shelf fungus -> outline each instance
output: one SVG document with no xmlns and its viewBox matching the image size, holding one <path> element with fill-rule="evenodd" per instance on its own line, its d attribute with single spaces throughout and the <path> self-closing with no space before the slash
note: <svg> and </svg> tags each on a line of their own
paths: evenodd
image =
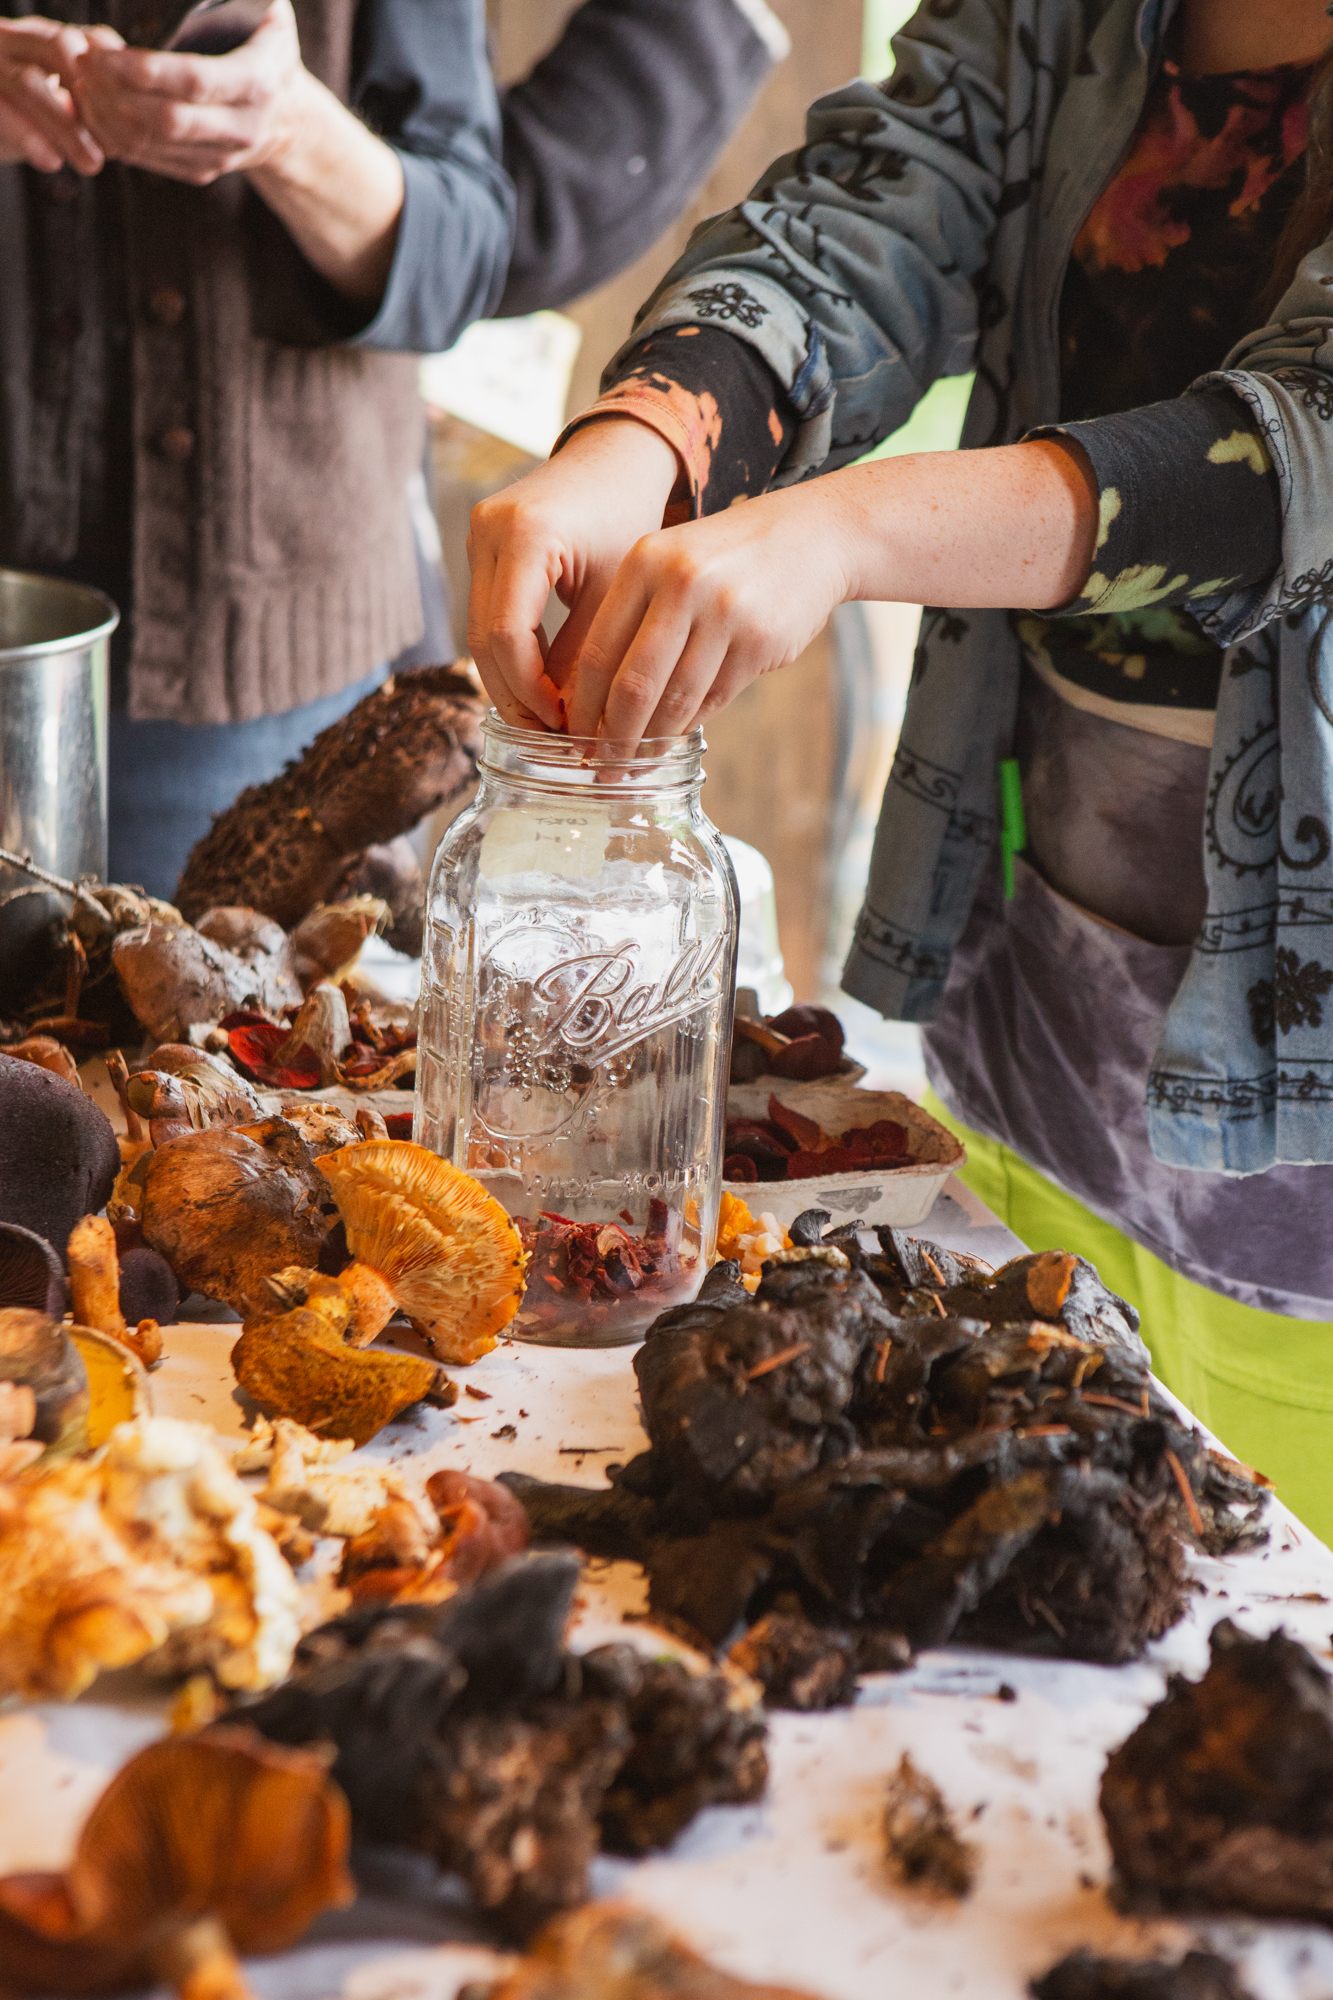
<svg viewBox="0 0 1333 2000">
<path fill-rule="evenodd" d="M 882 1229 L 868 1251 L 856 1226 L 825 1233 L 818 1211 L 793 1224 L 794 1249 L 770 1260 L 752 1298 L 735 1264 L 715 1267 L 695 1301 L 660 1315 L 634 1359 L 649 1447 L 600 1489 L 547 1484 L 510 1473 L 503 1480 L 526 1504 L 537 1542 L 569 1541 L 594 1554 L 639 1560 L 647 1570 L 651 1609 L 722 1648 L 776 1608 L 846 1636 L 863 1670 L 903 1663 L 913 1650 L 961 1641 L 1112 1663 L 1132 1659 L 1182 1615 L 1188 1592 L 1186 1549 L 1224 1550 L 1265 1538 L 1263 1482 L 1215 1452 L 1154 1387 L 1132 1312 L 1078 1258 L 1027 1257 L 992 1275 L 927 1243 Z M 788 1627 L 745 1649 L 776 1701 L 850 1686 L 834 1658 L 811 1681 L 800 1669 L 810 1636 Z"/>
<path fill-rule="evenodd" d="M 211 1430 L 173 1419 L 150 1418 L 117 1426 L 98 1458 L 38 1467 L 0 1486 L 0 1694 L 73 1699 L 103 1671 L 139 1663 L 164 1676 L 205 1669 L 228 1689 L 265 1688 L 286 1673 L 299 1633 L 298 1588 L 273 1538 L 261 1527 L 255 1501 L 236 1476 Z"/>
<path fill-rule="evenodd" d="M 230 1357 L 239 1385 L 266 1416 L 290 1418 L 319 1437 L 365 1443 L 410 1406 L 424 1401 L 448 1408 L 457 1398 L 457 1389 L 438 1364 L 424 1357 L 380 1349 L 360 1349 L 350 1344 L 355 1301 L 339 1281 L 299 1267 L 273 1274 L 267 1282 L 267 1309 L 248 1319 Z"/>
<path fill-rule="evenodd" d="M 114 1993 L 166 1985 L 183 2000 L 250 2000 L 238 1954 L 278 1952 L 296 1944 L 319 1914 L 352 1901 L 347 1805 L 328 1778 L 326 1760 L 315 1753 L 280 1749 L 247 1730 L 220 1728 L 201 1736 L 168 1738 L 148 1745 L 119 1771 L 90 1812 L 69 1865 L 62 1873 L 0 1876 L 0 1977 L 24 1995 Z"/>
<path fill-rule="evenodd" d="M 534 1941 L 529 1954 L 496 1982 L 467 1985 L 457 2000 L 811 2000 L 811 1996 L 785 1986 L 749 1982 L 731 1975 L 705 1960 L 654 1916 L 626 1905 L 596 1904 L 551 1922 Z"/>
<path fill-rule="evenodd" d="M 1099 1956 L 1086 1948 L 1074 1951 L 1029 1986 L 1033 2000 L 1251 2000 L 1231 1965 L 1205 1951 L 1191 1951 L 1178 1959 L 1130 1959 Z"/>
<path fill-rule="evenodd" d="M 637 1855 L 668 1844 L 707 1805 L 754 1801 L 767 1783 L 763 1723 L 752 1684 L 616 1644 L 573 1653 L 564 1638 L 579 1573 L 575 1559 L 552 1556 L 516 1559 L 442 1604 L 360 1607 L 303 1638 L 293 1672 L 282 1686 L 238 1705 L 233 1714 L 284 1744 L 331 1743 L 334 1777 L 348 1797 L 357 1838 L 414 1847 L 464 1883 L 475 1905 L 512 1934 L 523 1935 L 554 1913 L 586 1900 L 590 1867 L 599 1849 Z"/>
<path fill-rule="evenodd" d="M 1269 1918 L 1333 1920 L 1333 1682 L 1306 1648 L 1279 1631 L 1261 1640 L 1224 1620 L 1212 1629 L 1209 1668 L 1197 1683 L 1172 1675 L 1165 1696 L 1107 1762 L 1099 1799 L 1120 1883 L 1128 1900 L 1141 1907 L 1244 1911 Z"/>
<path fill-rule="evenodd" d="M 326 1187 L 296 1129 L 279 1117 L 253 1124 L 211 1128 L 170 1139 L 146 1157 L 139 1196 L 139 1220 L 146 1242 L 165 1257 L 183 1288 L 226 1303 L 241 1314 L 263 1311 L 271 1302 L 266 1283 L 271 1273 L 289 1266 L 316 1266 L 324 1252 L 334 1223 Z"/>
<path fill-rule="evenodd" d="M 352 1338 L 358 1345 L 373 1339 L 401 1309 L 442 1360 L 467 1364 L 489 1351 L 517 1311 L 523 1295 L 525 1259 L 518 1232 L 500 1204 L 472 1176 L 410 1141 L 382 1140 L 344 1148 L 317 1161 L 339 1208 L 353 1262 L 338 1276 L 354 1305 Z"/>
</svg>

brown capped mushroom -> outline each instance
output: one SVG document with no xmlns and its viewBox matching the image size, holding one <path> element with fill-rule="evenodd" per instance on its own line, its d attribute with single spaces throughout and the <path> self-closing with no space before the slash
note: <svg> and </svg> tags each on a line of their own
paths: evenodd
<svg viewBox="0 0 1333 2000">
<path fill-rule="evenodd" d="M 266 1415 L 290 1417 L 318 1436 L 364 1443 L 415 1402 L 426 1401 L 447 1407 L 456 1400 L 457 1390 L 436 1364 L 419 1356 L 380 1351 L 362 1352 L 347 1344 L 354 1300 L 338 1281 L 309 1271 L 293 1270 L 277 1274 L 270 1283 L 270 1313 L 248 1320 L 230 1358 L 239 1384 Z"/>
<path fill-rule="evenodd" d="M 143 1167 L 139 1217 L 145 1240 L 164 1255 L 184 1288 L 220 1300 L 242 1314 L 272 1310 L 266 1281 L 270 1274 L 289 1265 L 310 1267 L 319 1263 L 332 1223 L 324 1208 L 328 1193 L 297 1131 L 281 1118 L 252 1125 L 214 1128 L 182 1135 L 157 1148 Z"/>
<path fill-rule="evenodd" d="M 191 1130 L 203 1130 L 215 1125 L 247 1124 L 262 1119 L 263 1107 L 258 1090 L 225 1060 L 185 1044 L 166 1044 L 156 1048 L 148 1064 L 129 1073 L 120 1061 L 118 1073 L 109 1057 L 106 1066 L 116 1082 L 132 1137 L 138 1136 L 133 1127 L 141 1119 L 147 1122 L 149 1138 L 157 1145 Z"/>
<path fill-rule="evenodd" d="M 47 1035 L 34 1035 L 8 1046 L 5 1052 L 12 1058 L 29 1062 L 47 1070 L 80 1088 L 78 1065 L 71 1051 L 62 1043 Z"/>
<path fill-rule="evenodd" d="M 354 1262 L 338 1278 L 355 1303 L 351 1340 L 360 1345 L 374 1338 L 400 1309 L 443 1360 L 467 1364 L 493 1348 L 500 1332 L 514 1318 L 523 1294 L 526 1258 L 517 1231 L 502 1206 L 472 1176 L 412 1142 L 385 1140 L 347 1147 L 315 1162 L 334 1193 Z"/>
<path fill-rule="evenodd" d="M 277 1952 L 294 1944 L 323 1911 L 350 1903 L 354 1890 L 347 1868 L 349 1817 L 345 1799 L 327 1775 L 327 1760 L 317 1752 L 279 1748 L 249 1730 L 226 1726 L 196 1737 L 168 1737 L 138 1752 L 110 1782 L 85 1823 L 72 1862 L 64 1872 L 0 1877 L 0 1968 L 7 1983 L 29 1995 L 107 1993 L 166 1983 L 184 2000 L 247 2000 L 250 1991 L 236 1954 Z"/>
</svg>

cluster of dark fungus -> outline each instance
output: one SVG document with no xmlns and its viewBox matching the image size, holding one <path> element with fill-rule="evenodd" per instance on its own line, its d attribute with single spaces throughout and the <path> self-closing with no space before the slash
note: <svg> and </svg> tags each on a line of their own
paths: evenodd
<svg viewBox="0 0 1333 2000">
<path fill-rule="evenodd" d="M 752 1692 L 740 1680 L 612 1643 L 577 1655 L 564 1642 L 579 1564 L 568 1556 L 518 1559 L 442 1605 L 378 1606 L 332 1621 L 303 1640 L 289 1680 L 237 1712 L 264 1736 L 287 1745 L 326 1743 L 335 1751 L 332 1774 L 349 1801 L 357 1838 L 418 1849 L 465 1883 L 475 1905 L 515 1936 L 587 1898 L 589 1868 L 599 1849 L 635 1856 L 667 1845 L 705 1806 L 758 1799 L 767 1781 L 763 1720 Z"/>
<path fill-rule="evenodd" d="M 1100 1801 L 1122 1892 L 1136 1907 L 1219 1909 L 1298 1919 L 1333 1920 L 1333 1682 L 1307 1649 L 1281 1632 L 1256 1639 L 1224 1620 L 1212 1630 L 1210 1667 L 1197 1683 L 1174 1675 L 1163 1698 L 1107 1763 Z"/>
<path fill-rule="evenodd" d="M 528 1510 L 535 1536 L 645 1565 L 654 1615 L 681 1623 L 714 1648 L 730 1645 L 773 1612 L 779 1615 L 741 1648 L 773 1699 L 816 1707 L 848 1696 L 848 1648 L 861 1669 L 902 1665 L 914 1650 L 958 1640 L 1110 1663 L 1131 1660 L 1181 1616 L 1187 1594 L 1186 1546 L 1218 1552 L 1264 1538 L 1262 1482 L 1213 1450 L 1153 1385 L 1133 1310 L 1107 1291 L 1087 1262 L 1055 1253 L 1023 1257 L 994 1273 L 930 1244 L 882 1229 L 869 1252 L 857 1226 L 826 1233 L 818 1210 L 793 1226 L 794 1250 L 769 1263 L 753 1297 L 732 1265 L 718 1265 L 695 1302 L 662 1314 L 634 1360 L 649 1448 L 597 1490 L 505 1476 Z"/>
</svg>

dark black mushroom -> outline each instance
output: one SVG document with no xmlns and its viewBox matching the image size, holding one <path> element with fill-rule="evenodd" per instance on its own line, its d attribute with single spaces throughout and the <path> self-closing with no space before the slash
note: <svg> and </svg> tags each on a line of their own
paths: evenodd
<svg viewBox="0 0 1333 2000">
<path fill-rule="evenodd" d="M 144 1319 L 154 1319 L 160 1325 L 170 1325 L 175 1319 L 180 1303 L 180 1288 L 167 1260 L 146 1244 L 129 1251 L 120 1261 L 119 1301 L 122 1314 L 131 1327 Z"/>
<path fill-rule="evenodd" d="M 1193 1950 L 1179 1960 L 1134 1960 L 1098 1956 L 1085 1948 L 1073 1952 L 1031 1985 L 1032 2000 L 1250 2000 L 1231 1966 L 1211 1954 Z"/>
<path fill-rule="evenodd" d="M 38 1065 L 0 1055 L 0 1220 L 34 1231 L 62 1251 L 75 1224 L 86 1214 L 100 1212 L 110 1196 L 121 1162 L 114 1132 L 108 1117 L 81 1089 Z"/>
<path fill-rule="evenodd" d="M 563 1638 L 580 1571 L 569 1555 L 512 1561 L 442 1605 L 360 1608 L 306 1636 L 286 1683 L 238 1707 L 236 1714 L 272 1740 L 289 1744 L 328 1743 L 336 1754 L 331 1773 L 348 1798 L 357 1835 L 419 1849 L 466 1883 L 475 1904 L 520 1936 L 551 1914 L 586 1899 L 589 1869 L 600 1848 L 635 1856 L 666 1844 L 705 1807 L 760 1797 L 767 1777 L 762 1715 L 739 1699 L 734 1680 L 617 1644 L 572 1654 Z"/>
<path fill-rule="evenodd" d="M 67 1292 L 61 1258 L 46 1238 L 16 1224 L 0 1222 L 0 1309 L 21 1308 L 58 1320 L 66 1310 Z"/>
</svg>

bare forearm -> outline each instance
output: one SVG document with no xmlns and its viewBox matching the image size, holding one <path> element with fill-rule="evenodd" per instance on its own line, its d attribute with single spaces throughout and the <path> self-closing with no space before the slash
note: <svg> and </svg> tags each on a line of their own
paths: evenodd
<svg viewBox="0 0 1333 2000">
<path fill-rule="evenodd" d="M 283 139 L 264 162 L 247 174 L 254 189 L 279 218 L 309 263 L 341 294 L 356 304 L 374 305 L 382 296 L 391 268 L 404 197 L 403 169 L 393 149 L 370 131 L 318 81 L 306 74 L 294 96 Z"/>
<path fill-rule="evenodd" d="M 851 597 L 958 606 L 1047 609 L 1063 604 L 1079 590 L 1091 566 L 1097 536 L 1098 506 L 1094 483 L 1080 454 L 1050 440 L 983 450 L 915 455 L 851 468 L 830 475 L 804 491 L 821 494 L 836 511 L 845 540 Z"/>
</svg>

